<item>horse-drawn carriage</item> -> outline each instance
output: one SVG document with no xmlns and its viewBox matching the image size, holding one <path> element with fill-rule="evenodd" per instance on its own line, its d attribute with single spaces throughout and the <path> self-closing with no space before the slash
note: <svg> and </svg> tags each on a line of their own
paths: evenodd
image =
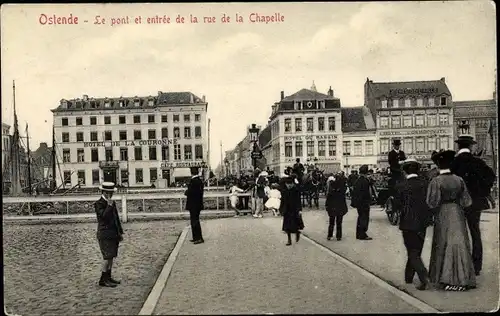
<svg viewBox="0 0 500 316">
<path fill-rule="evenodd" d="M 392 193 L 397 182 L 397 180 L 391 180 L 390 174 L 384 174 L 380 173 L 376 174 L 372 177 L 372 186 L 375 192 L 373 200 L 373 204 L 381 206 L 386 213 L 389 221 L 393 225 L 398 225 L 400 216 L 399 210 L 395 209 L 393 203 L 393 193 Z"/>
</svg>

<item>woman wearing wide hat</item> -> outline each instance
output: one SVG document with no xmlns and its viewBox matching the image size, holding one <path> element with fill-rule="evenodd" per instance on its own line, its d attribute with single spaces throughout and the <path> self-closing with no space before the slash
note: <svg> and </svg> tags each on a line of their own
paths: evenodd
<svg viewBox="0 0 500 316">
<path fill-rule="evenodd" d="M 95 203 L 95 210 L 97 217 L 98 224 L 97 231 L 97 237 L 103 260 L 101 277 L 99 281 L 99 285 L 105 287 L 116 287 L 120 282 L 112 278 L 111 275 L 113 260 L 117 255 L 119 244 L 122 239 L 123 231 L 117 209 L 116 204 L 112 199 L 113 193 L 117 191 L 114 183 L 110 182 L 104 182 L 100 187 L 102 194 L 101 198 Z"/>
<path fill-rule="evenodd" d="M 472 205 L 472 200 L 464 180 L 460 177 L 451 173 L 450 168 L 455 157 L 455 151 L 448 150 L 435 154 L 436 163 L 441 173 L 431 181 L 428 187 L 426 201 L 429 207 L 433 210 L 435 217 L 431 255 L 429 267 L 429 277 L 431 282 L 448 291 L 463 291 L 476 287 L 476 279 L 472 257 L 469 237 L 464 210 Z"/>
<path fill-rule="evenodd" d="M 285 187 L 282 193 L 281 203 L 281 207 L 283 214 L 283 222 L 282 229 L 287 235 L 288 239 L 287 246 L 292 245 L 291 235 L 293 232 L 296 236 L 296 242 L 298 242 L 300 238 L 300 232 L 304 227 L 304 225 L 301 214 L 302 206 L 301 208 L 300 192 L 297 186 L 298 182 L 294 174 L 293 176 L 284 178 Z"/>
</svg>

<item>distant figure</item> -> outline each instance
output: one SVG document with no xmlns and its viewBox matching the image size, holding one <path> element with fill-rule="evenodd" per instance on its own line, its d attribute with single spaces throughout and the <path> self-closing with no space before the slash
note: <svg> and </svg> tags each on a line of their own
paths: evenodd
<svg viewBox="0 0 500 316">
<path fill-rule="evenodd" d="M 489 209 L 488 198 L 496 178 L 494 171 L 481 159 L 473 156 L 471 152 L 471 147 L 476 143 L 471 135 L 462 135 L 455 141 L 458 145 L 459 150 L 451 166 L 451 172 L 462 178 L 467 186 L 468 191 L 472 199 L 472 205 L 466 208 L 465 213 L 472 241 L 472 256 L 474 263 L 475 274 L 479 276 L 482 269 L 483 251 L 480 228 L 480 217 L 483 210 Z"/>
<path fill-rule="evenodd" d="M 389 184 L 389 194 L 392 196 L 394 193 L 394 188 L 396 184 L 401 178 L 402 174 L 400 166 L 400 162 L 406 160 L 406 156 L 404 151 L 400 150 L 401 141 L 398 139 L 393 140 L 393 148 L 388 154 L 388 158 L 390 174 Z"/>
<path fill-rule="evenodd" d="M 436 160 L 441 173 L 430 182 L 427 193 L 427 203 L 435 214 L 435 218 L 429 271 L 430 281 L 448 291 L 463 291 L 476 287 L 476 279 L 470 246 L 469 238 L 464 210 L 470 207 L 473 203 L 466 184 L 462 178 L 451 173 L 450 169 L 454 159 L 455 151 L 447 150 L 437 154 Z"/>
<path fill-rule="evenodd" d="M 274 216 L 278 216 L 279 214 L 278 210 L 280 209 L 281 201 L 281 193 L 279 189 L 279 184 L 275 183 L 271 185 L 271 190 L 269 191 L 268 198 L 267 202 L 265 204 L 266 208 L 270 209 L 273 213 Z"/>
<path fill-rule="evenodd" d="M 342 224 L 344 215 L 347 213 L 348 209 L 346 202 L 346 180 L 340 172 L 339 174 L 330 176 L 327 180 L 326 191 L 326 201 L 325 205 L 329 218 L 329 223 L 328 227 L 327 240 L 331 240 L 333 236 L 333 232 L 335 225 L 337 226 L 336 233 L 336 238 L 339 242 L 342 238 Z"/>
<path fill-rule="evenodd" d="M 420 280 L 420 285 L 416 288 L 419 290 L 427 290 L 429 283 L 429 279 L 428 272 L 421 258 L 422 250 L 425 242 L 426 230 L 430 224 L 432 219 L 432 214 L 430 209 L 426 202 L 427 192 L 427 180 L 419 175 L 420 164 L 416 160 L 408 159 L 402 163 L 403 170 L 407 175 L 405 180 L 403 180 L 396 185 L 394 199 L 394 205 L 395 209 L 400 210 L 401 215 L 400 220 L 399 227 L 402 232 L 403 241 L 407 252 L 407 259 L 404 276 L 406 284 L 412 284 L 416 272 Z"/>
<path fill-rule="evenodd" d="M 298 158 L 297 157 L 296 162 L 293 167 L 293 172 L 297 177 L 298 181 L 301 182 L 305 171 L 305 169 L 303 165 L 300 161 L 300 158 Z"/>
<path fill-rule="evenodd" d="M 359 172 L 360 175 L 355 184 L 352 194 L 351 202 L 351 206 L 357 209 L 358 215 L 356 230 L 356 239 L 361 240 L 373 240 L 367 234 L 369 223 L 369 218 L 370 208 L 372 197 L 370 191 L 370 182 L 367 176 L 368 170 L 368 165 L 364 165 L 360 167 Z"/>
<path fill-rule="evenodd" d="M 233 185 L 232 183 L 230 190 L 229 189 L 230 196 L 230 200 L 231 208 L 236 212 L 235 217 L 237 217 L 241 214 L 240 213 L 237 207 L 239 196 L 238 198 L 238 193 L 244 193 L 245 191 L 237 186 L 235 182 Z"/>
<path fill-rule="evenodd" d="M 192 238 L 191 242 L 195 244 L 200 244 L 204 242 L 201 226 L 200 219 L 200 214 L 203 207 L 203 203 L 204 187 L 202 179 L 200 178 L 199 171 L 197 167 L 191 167 L 191 173 L 192 177 L 185 192 L 187 198 L 186 205 L 186 209 L 189 210 L 190 216 L 192 234 Z"/>
<path fill-rule="evenodd" d="M 110 182 L 104 182 L 100 187 L 102 194 L 101 198 L 94 204 L 98 223 L 97 232 L 97 237 L 103 258 L 101 277 L 99 281 L 99 286 L 106 287 L 115 287 L 122 282 L 113 279 L 111 275 L 113 260 L 117 255 L 119 244 L 123 239 L 123 231 L 115 202 L 111 200 L 113 195 L 117 190 L 114 183 Z"/>
<path fill-rule="evenodd" d="M 301 214 L 301 209 L 300 192 L 295 181 L 294 176 L 290 177 L 286 177 L 284 181 L 285 187 L 282 196 L 281 201 L 283 213 L 283 224 L 282 229 L 286 232 L 288 240 L 286 245 L 289 246 L 292 244 L 291 235 L 293 232 L 296 236 L 296 242 L 298 242 L 300 238 L 300 232 L 304 227 L 304 225 Z"/>
</svg>

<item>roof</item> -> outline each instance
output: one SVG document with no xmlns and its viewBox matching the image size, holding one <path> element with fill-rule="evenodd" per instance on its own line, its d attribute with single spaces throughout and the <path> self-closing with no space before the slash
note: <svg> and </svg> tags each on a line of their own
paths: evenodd
<svg viewBox="0 0 500 316">
<path fill-rule="evenodd" d="M 301 101 L 318 100 L 333 99 L 337 99 L 337 98 L 308 89 L 302 89 L 297 92 L 289 96 L 285 97 L 282 101 Z"/>
<path fill-rule="evenodd" d="M 271 140 L 271 125 L 267 125 L 261 132 L 259 135 L 259 144 L 260 148 L 262 148 L 266 146 Z"/>
<path fill-rule="evenodd" d="M 496 106 L 496 102 L 495 99 L 492 99 L 488 100 L 481 100 L 461 101 L 454 101 L 453 104 L 456 107 L 475 106 Z"/>
<path fill-rule="evenodd" d="M 361 106 L 362 107 L 341 108 L 342 132 L 354 132 L 361 131 L 374 130 L 376 127 L 371 111 L 367 107 Z"/>
<path fill-rule="evenodd" d="M 196 104 L 206 104 L 204 97 L 200 98 L 191 92 L 165 92 L 159 91 L 157 96 L 153 96 L 115 97 L 96 98 L 85 95 L 81 98 L 71 99 L 62 99 L 58 107 L 52 110 L 52 112 L 82 110 L 100 110 L 135 107 L 145 107 L 170 106 Z M 105 104 L 109 104 L 106 107 Z"/>
<path fill-rule="evenodd" d="M 384 97 L 388 98 L 397 94 L 412 95 L 443 95 L 441 94 L 451 95 L 450 91 L 447 86 L 443 77 L 441 80 L 419 81 L 395 82 L 374 82 L 370 80 L 367 81 L 368 86 L 371 91 L 373 97 L 377 98 Z"/>
<path fill-rule="evenodd" d="M 2 122 L 2 128 L 10 128 L 11 126 L 7 124 Z"/>
</svg>

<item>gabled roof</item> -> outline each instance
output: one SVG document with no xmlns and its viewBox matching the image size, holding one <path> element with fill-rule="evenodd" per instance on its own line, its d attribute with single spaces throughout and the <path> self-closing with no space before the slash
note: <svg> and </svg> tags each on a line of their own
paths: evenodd
<svg viewBox="0 0 500 316">
<path fill-rule="evenodd" d="M 335 98 L 325 94 L 319 93 L 319 92 L 308 89 L 302 89 L 297 92 L 289 96 L 285 97 L 282 101 L 303 101 L 316 100 L 335 99 L 337 98 Z"/>
<path fill-rule="evenodd" d="M 395 82 L 379 82 L 367 81 L 369 89 L 371 90 L 373 97 L 377 98 L 384 97 L 389 98 L 392 96 L 396 95 L 397 92 L 406 90 L 408 92 L 404 95 L 443 95 L 441 94 L 451 95 L 451 94 L 443 78 L 441 80 L 421 81 Z"/>
<path fill-rule="evenodd" d="M 204 103 L 201 98 L 197 97 L 197 96 L 190 92 L 171 92 L 165 93 L 161 92 L 158 97 L 157 101 L 159 105 L 165 104 L 166 105 L 176 105 L 185 104 L 200 103 Z"/>
<path fill-rule="evenodd" d="M 375 130 L 376 126 L 370 111 L 367 107 L 361 106 L 362 107 L 341 108 L 342 132 L 353 132 L 360 131 Z"/>
</svg>

